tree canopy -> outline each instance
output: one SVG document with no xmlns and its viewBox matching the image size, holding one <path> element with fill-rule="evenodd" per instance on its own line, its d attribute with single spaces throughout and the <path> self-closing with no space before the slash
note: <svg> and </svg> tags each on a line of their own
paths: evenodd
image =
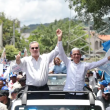
<svg viewBox="0 0 110 110">
<path fill-rule="evenodd" d="M 110 0 L 67 0 L 65 1 L 69 1 L 69 8 L 70 8 L 74 7 L 76 12 L 77 12 L 78 17 L 82 20 L 84 21 L 84 20 L 88 21 L 92 20 L 94 23 L 94 28 L 98 30 L 99 31 L 104 29 L 110 26 L 110 21 L 109 17 L 110 11 Z M 105 15 L 108 19 L 109 20 L 104 20 Z"/>
<path fill-rule="evenodd" d="M 1 13 L 0 18 L 0 23 L 4 24 L 3 25 L 3 47 L 5 47 L 5 45 L 9 45 L 12 44 L 13 32 L 13 20 L 11 20 L 5 17 L 7 16 L 3 13 Z M 24 39 L 19 38 L 21 37 L 21 35 L 16 29 L 17 28 L 19 28 L 19 22 L 15 22 L 15 46 L 17 48 L 20 50 L 22 50 L 24 48 L 24 44 L 20 44 L 25 41 L 24 40 Z M 16 20 L 18 21 L 17 18 Z"/>
<path fill-rule="evenodd" d="M 6 45 L 5 48 L 6 57 L 9 61 L 14 60 L 15 60 L 15 55 L 17 55 L 19 51 L 20 50 L 16 49 L 13 45 Z"/>
</svg>

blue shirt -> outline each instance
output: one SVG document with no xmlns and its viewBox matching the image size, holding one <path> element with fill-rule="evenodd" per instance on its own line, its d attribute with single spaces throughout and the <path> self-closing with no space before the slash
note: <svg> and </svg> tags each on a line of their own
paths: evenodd
<svg viewBox="0 0 110 110">
<path fill-rule="evenodd" d="M 65 73 L 67 73 L 66 67 L 64 63 L 62 61 L 60 65 L 55 65 L 53 70 L 54 72 L 54 74 Z"/>
</svg>

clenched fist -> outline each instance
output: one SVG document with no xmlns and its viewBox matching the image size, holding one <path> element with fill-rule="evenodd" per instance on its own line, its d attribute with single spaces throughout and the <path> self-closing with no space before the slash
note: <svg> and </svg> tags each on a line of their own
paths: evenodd
<svg viewBox="0 0 110 110">
<path fill-rule="evenodd" d="M 61 41 L 62 39 L 62 32 L 59 28 L 58 30 L 57 28 L 56 33 L 58 37 L 58 41 Z"/>
</svg>

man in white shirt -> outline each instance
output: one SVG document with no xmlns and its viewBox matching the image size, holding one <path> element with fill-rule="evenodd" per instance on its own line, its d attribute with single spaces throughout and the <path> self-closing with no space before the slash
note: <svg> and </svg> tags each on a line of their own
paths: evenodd
<svg viewBox="0 0 110 110">
<path fill-rule="evenodd" d="M 98 69 L 96 67 L 93 72 L 92 70 L 93 74 L 93 75 L 95 79 L 95 80 L 97 84 L 97 79 Z"/>
<path fill-rule="evenodd" d="M 47 83 L 48 79 L 49 67 L 49 63 L 58 55 L 59 51 L 58 52 L 58 48 L 56 45 L 55 49 L 50 52 L 51 53 L 40 55 L 40 50 L 39 43 L 35 41 L 34 41 L 30 43 L 29 47 L 31 55 L 32 56 L 21 58 L 23 59 L 20 59 L 21 55 L 21 53 L 19 53 L 16 57 L 16 62 L 20 67 L 21 68 L 24 70 L 22 71 L 26 73 L 26 85 L 28 86 L 28 90 L 31 91 L 39 91 L 37 90 L 43 91 L 41 90 L 45 91 L 50 89 L 48 88 Z M 38 93 L 34 94 L 30 94 L 28 95 L 28 99 L 44 98 L 48 98 L 48 94 L 42 93 Z M 61 31 L 60 33 L 56 32 L 57 36 L 61 36 L 62 35 Z"/>
<path fill-rule="evenodd" d="M 105 58 L 97 62 L 88 63 L 84 62 L 80 62 L 81 54 L 79 49 L 77 48 L 73 48 L 72 50 L 72 54 L 71 58 L 74 60 L 72 61 L 69 59 L 68 58 L 65 53 L 62 45 L 62 36 L 58 36 L 59 38 L 59 40 L 58 45 L 60 58 L 62 59 L 65 64 L 67 68 L 67 73 L 66 82 L 64 87 L 64 91 L 83 91 L 83 88 L 85 84 L 85 76 L 87 72 L 87 70 L 89 70 L 96 67 L 100 66 L 107 62 L 109 59 L 110 61 L 110 56 L 107 58 Z M 76 96 L 75 93 L 69 93 L 71 94 L 67 94 L 66 97 L 67 98 L 73 98 L 82 99 L 82 98 L 84 99 L 85 98 L 83 93 L 76 93 Z M 57 30 L 60 34 L 62 31 L 60 29 L 58 30 Z"/>
</svg>

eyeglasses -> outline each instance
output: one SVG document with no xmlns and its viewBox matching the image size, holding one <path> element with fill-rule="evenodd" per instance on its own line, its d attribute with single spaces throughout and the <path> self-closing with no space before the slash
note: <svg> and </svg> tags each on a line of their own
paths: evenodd
<svg viewBox="0 0 110 110">
<path fill-rule="evenodd" d="M 80 54 L 71 54 L 75 56 L 76 55 L 82 55 Z"/>
<path fill-rule="evenodd" d="M 40 47 L 31 47 L 31 49 L 38 49 Z"/>
</svg>

